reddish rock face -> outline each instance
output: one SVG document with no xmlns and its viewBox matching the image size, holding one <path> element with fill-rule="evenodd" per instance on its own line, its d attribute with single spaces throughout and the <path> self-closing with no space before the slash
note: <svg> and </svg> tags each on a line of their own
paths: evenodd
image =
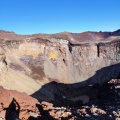
<svg viewBox="0 0 120 120">
<path fill-rule="evenodd" d="M 17 91 L 13 90 L 7 90 L 2 87 L 0 87 L 0 118 L 8 120 L 12 120 L 16 118 L 22 120 L 29 120 L 27 119 L 34 120 L 32 119 L 39 120 L 45 120 L 43 119 L 56 120 L 54 119 L 58 120 L 59 119 L 68 117 L 70 114 L 66 111 L 66 108 L 61 108 L 53 107 L 53 104 L 44 101 L 40 103 L 36 100 L 38 99 L 33 98 L 25 93 L 21 93 Z"/>
<path fill-rule="evenodd" d="M 41 115 L 40 114 L 40 113 L 37 107 L 36 108 L 36 104 L 37 104 L 41 105 L 40 104 L 36 99 L 29 96 L 25 93 L 21 93 L 13 90 L 7 90 L 2 87 L 0 87 L 0 117 L 7 119 L 13 119 L 11 118 L 15 116 L 21 119 L 23 118 L 27 119 L 31 116 L 30 111 L 35 114 L 36 114 L 36 117 Z"/>
</svg>

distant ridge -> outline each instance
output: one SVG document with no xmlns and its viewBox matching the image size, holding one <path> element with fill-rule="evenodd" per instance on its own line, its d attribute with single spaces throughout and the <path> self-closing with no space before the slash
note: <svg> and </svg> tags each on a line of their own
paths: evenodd
<svg viewBox="0 0 120 120">
<path fill-rule="evenodd" d="M 86 42 L 90 42 L 92 41 L 97 42 L 105 39 L 111 36 L 120 36 L 120 29 L 117 30 L 112 32 L 101 32 L 103 31 L 98 32 L 94 32 L 88 31 L 89 32 L 76 33 L 64 32 L 53 34 L 40 34 L 42 33 L 28 35 L 24 35 L 16 34 L 15 32 L 0 30 L 0 39 L 6 39 L 10 40 L 8 39 L 12 40 L 10 39 L 17 40 L 21 40 L 25 39 L 29 37 L 41 38 L 46 39 L 53 39 L 51 38 L 60 39 L 64 39 L 70 41 L 71 43 Z"/>
</svg>

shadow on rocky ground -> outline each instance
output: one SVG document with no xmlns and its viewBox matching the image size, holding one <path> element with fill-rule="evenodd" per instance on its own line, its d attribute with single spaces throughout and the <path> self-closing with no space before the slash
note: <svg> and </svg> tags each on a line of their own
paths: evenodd
<svg viewBox="0 0 120 120">
<path fill-rule="evenodd" d="M 17 101 L 13 98 L 13 99 L 8 108 L 6 108 L 6 112 L 5 119 L 8 120 L 18 120 L 19 119 L 20 107 Z"/>
<path fill-rule="evenodd" d="M 54 120 L 56 119 L 51 116 L 50 115 L 48 110 L 43 110 L 43 107 L 41 105 L 37 104 L 36 103 L 36 107 L 40 110 L 39 111 L 41 114 L 41 116 L 36 118 L 32 117 L 29 117 L 29 120 Z"/>
<path fill-rule="evenodd" d="M 37 98 L 40 101 L 51 101 L 57 99 L 58 102 L 62 100 L 63 98 L 62 106 L 64 101 L 64 97 L 66 100 L 67 98 L 70 99 L 71 97 L 75 97 L 81 95 L 86 95 L 90 97 L 95 97 L 93 96 L 97 97 L 94 95 L 98 94 L 99 89 L 104 83 L 111 80 L 112 79 L 116 79 L 120 74 L 120 63 L 118 64 L 113 65 L 106 67 L 105 67 L 97 71 L 96 71 L 95 75 L 94 75 L 88 79 L 82 82 L 75 83 L 71 84 L 67 84 L 55 82 L 59 80 L 54 80 L 51 82 L 44 85 L 37 91 L 30 96 Z M 96 89 L 97 87 L 98 89 Z M 96 90 L 98 91 L 95 91 Z"/>
<path fill-rule="evenodd" d="M 120 81 L 119 82 L 120 76 L 120 64 L 115 64 L 117 65 L 112 65 L 101 69 L 97 71 L 96 70 L 96 74 L 84 82 L 72 84 L 66 84 L 54 82 L 49 83 L 45 85 L 39 90 L 35 92 L 32 96 L 36 98 L 41 102 L 44 101 L 51 102 L 53 106 L 53 108 L 49 109 L 48 107 L 49 114 L 52 114 L 53 117 L 59 120 L 83 120 L 81 119 L 90 120 L 114 120 L 119 118 L 120 119 Z M 44 93 L 45 90 L 45 96 L 41 97 L 41 93 Z M 109 82 L 104 83 L 103 81 L 109 81 L 112 80 L 112 82 L 107 83 Z"/>
<path fill-rule="evenodd" d="M 54 120 L 55 117 L 55 120 L 119 120 L 120 118 L 120 79 L 113 79 L 107 83 L 103 84 L 105 85 L 99 88 L 100 89 L 98 95 L 97 94 L 96 98 L 92 99 L 86 104 L 82 105 L 78 103 L 76 103 L 76 106 L 74 101 L 74 105 L 70 105 L 70 103 L 68 107 L 63 106 L 63 105 L 58 107 L 51 103 L 45 102 L 41 102 L 42 106 L 36 106 L 38 107 L 40 112 L 41 112 L 42 117 L 38 119 L 43 120 Z M 38 118 L 34 119 L 37 120 L 37 119 Z M 31 120 L 33 119 L 32 117 Z"/>
</svg>

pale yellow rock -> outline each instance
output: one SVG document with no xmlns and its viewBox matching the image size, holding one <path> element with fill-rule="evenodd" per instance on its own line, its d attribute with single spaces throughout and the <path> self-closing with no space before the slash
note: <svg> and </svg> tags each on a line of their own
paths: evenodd
<svg viewBox="0 0 120 120">
<path fill-rule="evenodd" d="M 48 53 L 48 57 L 49 59 L 53 59 L 53 60 L 58 58 L 58 57 L 57 53 L 53 50 L 50 50 Z"/>
</svg>

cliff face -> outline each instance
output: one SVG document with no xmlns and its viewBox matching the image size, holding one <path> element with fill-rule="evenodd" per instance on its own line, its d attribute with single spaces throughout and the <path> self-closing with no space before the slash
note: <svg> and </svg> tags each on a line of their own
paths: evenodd
<svg viewBox="0 0 120 120">
<path fill-rule="evenodd" d="M 74 75 L 75 77 L 73 78 L 77 81 L 75 82 L 83 81 L 87 80 L 89 82 L 101 84 L 110 79 L 113 78 L 118 77 L 115 75 L 119 74 L 119 65 L 114 65 L 117 64 L 118 64 L 120 60 L 119 55 L 119 42 L 116 41 L 116 42 L 105 43 L 89 44 L 77 46 L 72 47 L 73 51 L 72 52 L 72 61 L 73 65 L 72 66 L 74 73 L 73 77 Z M 112 66 L 113 65 L 115 66 Z M 72 79 L 72 76 L 71 77 Z"/>
<path fill-rule="evenodd" d="M 4 87 L 4 88 L 16 90 L 28 93 L 28 94 L 32 94 L 40 89 L 44 85 L 53 81 L 60 83 L 72 84 L 76 88 L 86 85 L 95 84 L 100 84 L 100 85 L 113 78 L 116 78 L 120 73 L 120 41 L 119 43 L 120 37 L 118 36 L 114 37 L 102 38 L 96 41 L 83 42 L 77 41 L 72 42 L 69 40 L 54 38 L 48 36 L 46 37 L 39 37 L 40 36 L 30 36 L 26 38 L 26 36 L 22 37 L 21 40 L 15 39 L 8 39 L 1 41 L 0 54 L 0 85 Z M 45 96 L 51 96 L 51 101 L 54 97 L 49 90 L 49 88 L 42 89 L 38 94 L 42 94 L 45 99 Z M 53 93 L 52 89 L 51 90 Z"/>
</svg>

